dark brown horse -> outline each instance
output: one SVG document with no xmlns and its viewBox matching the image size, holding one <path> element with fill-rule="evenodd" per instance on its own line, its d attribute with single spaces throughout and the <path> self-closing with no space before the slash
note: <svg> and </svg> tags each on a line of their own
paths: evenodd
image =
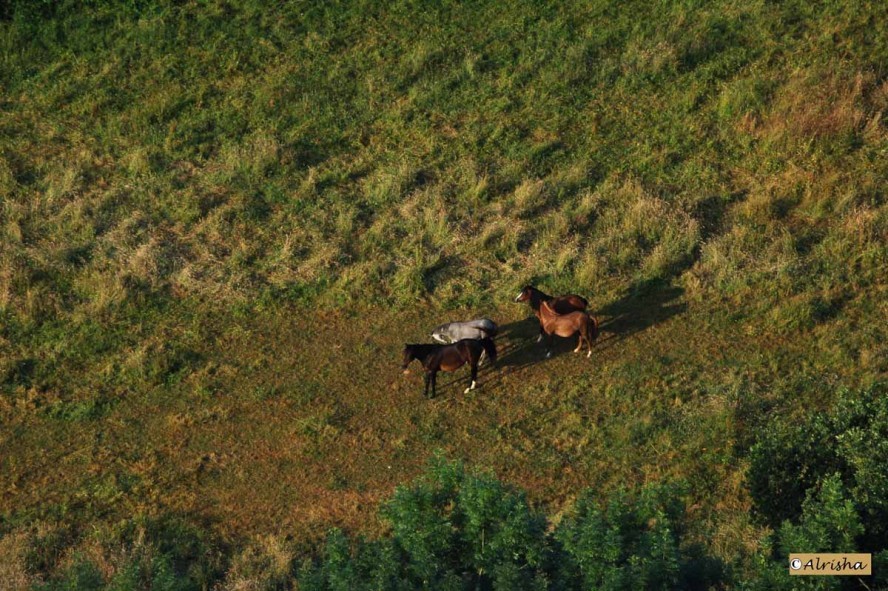
<svg viewBox="0 0 888 591">
<path fill-rule="evenodd" d="M 414 359 L 419 360 L 425 371 L 425 387 L 424 394 L 427 398 L 430 384 L 433 398 L 436 393 L 436 376 L 438 371 L 454 371 L 469 362 L 471 366 L 471 375 L 470 386 L 466 388 L 465 393 L 475 388 L 477 379 L 478 363 L 484 351 L 492 362 L 496 362 L 496 348 L 492 338 L 482 339 L 463 339 L 449 345 L 433 344 L 406 344 L 403 353 L 402 368 L 406 374 L 409 363 Z"/>
<path fill-rule="evenodd" d="M 540 321 L 540 332 L 537 342 L 541 341 L 545 333 L 543 329 L 540 313 L 540 307 L 543 302 L 547 302 L 554 311 L 558 314 L 567 314 L 577 311 L 585 311 L 588 305 L 588 301 L 579 295 L 571 294 L 556 297 L 548 295 L 532 286 L 528 285 L 523 288 L 516 298 L 514 302 L 523 302 L 528 301 L 534 313 Z"/>
<path fill-rule="evenodd" d="M 592 341 L 597 338 L 599 331 L 597 321 L 584 311 L 575 311 L 562 315 L 555 312 L 548 302 L 542 301 L 540 308 L 540 319 L 543 330 L 549 337 L 546 357 L 550 357 L 553 339 L 555 335 L 562 337 L 570 337 L 579 333 L 577 346 L 574 350 L 575 353 L 580 351 L 584 340 L 588 346 L 587 358 L 591 356 L 592 348 Z"/>
</svg>

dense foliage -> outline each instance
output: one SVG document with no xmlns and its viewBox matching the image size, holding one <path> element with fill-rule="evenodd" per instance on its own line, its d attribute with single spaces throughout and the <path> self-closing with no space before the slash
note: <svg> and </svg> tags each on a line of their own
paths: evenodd
<svg viewBox="0 0 888 591">
<path fill-rule="evenodd" d="M 465 470 L 462 464 L 437 458 L 422 478 L 398 489 L 381 510 L 390 532 L 378 539 L 351 539 L 338 529 L 332 530 L 318 558 L 300 561 L 298 554 L 273 540 L 242 550 L 229 565 L 202 533 L 174 520 L 130 520 L 109 531 L 97 531 L 68 567 L 35 588 L 44 591 L 79 589 L 85 591 L 145 589 L 160 591 L 201 589 L 212 583 L 221 589 L 286 589 L 297 581 L 301 591 L 525 589 L 628 591 L 638 589 L 704 589 L 732 587 L 753 591 L 798 589 L 799 579 L 788 575 L 786 556 L 796 551 L 853 552 L 865 549 L 874 555 L 874 577 L 868 577 L 870 588 L 883 588 L 888 555 L 881 532 L 885 522 L 860 518 L 866 512 L 844 486 L 838 473 L 826 476 L 799 498 L 774 491 L 774 497 L 758 497 L 759 504 L 778 501 L 802 507 L 798 517 L 784 521 L 745 562 L 729 565 L 706 553 L 705 547 L 686 534 L 686 491 L 681 487 L 652 483 L 635 492 L 619 491 L 602 504 L 592 490 L 581 495 L 567 514 L 551 520 L 530 506 L 525 495 L 488 474 Z M 23 551 L 29 568 L 44 570 L 61 542 L 39 534 L 13 550 Z M 812 589 L 857 589 L 857 583 L 840 577 L 816 577 L 803 584 Z M 870 493 L 869 499 L 884 502 L 886 497 Z M 772 475 L 777 477 L 783 467 L 771 466 Z"/>
<path fill-rule="evenodd" d="M 875 388 L 862 392 L 844 392 L 830 410 L 813 414 L 803 421 L 774 421 L 763 431 L 750 453 L 749 485 L 754 507 L 768 524 L 777 529 L 785 520 L 797 520 L 805 508 L 801 501 L 807 497 L 810 505 L 816 492 L 823 487 L 823 505 L 847 498 L 849 517 L 833 521 L 834 528 L 846 523 L 849 530 L 840 546 L 865 548 L 873 552 L 888 550 L 888 397 L 884 388 Z M 830 547 L 830 538 L 811 543 L 820 548 Z M 822 516 L 818 518 L 812 508 L 809 518 L 830 521 Z M 828 506 L 829 511 L 837 511 L 837 506 Z"/>
<path fill-rule="evenodd" d="M 687 588 L 693 562 L 680 550 L 683 507 L 677 491 L 657 486 L 645 487 L 635 499 L 627 495 L 615 496 L 603 509 L 588 496 L 580 499 L 574 511 L 555 527 L 530 509 L 523 497 L 489 476 L 468 474 L 456 463 L 438 463 L 423 482 L 399 490 L 384 511 L 392 526 L 392 537 L 372 542 L 359 542 L 353 550 L 340 532 L 332 533 L 319 566 L 304 568 L 300 588 L 322 590 L 369 589 L 590 589 L 615 590 Z"/>
<path fill-rule="evenodd" d="M 647 486 L 636 494 L 620 493 L 601 508 L 591 495 L 581 497 L 573 511 L 556 526 L 529 506 L 525 496 L 488 475 L 466 471 L 460 464 L 438 459 L 424 477 L 409 486 L 400 487 L 382 510 L 392 532 L 379 540 L 351 540 L 338 530 L 331 531 L 319 560 L 303 563 L 298 577 L 300 590 L 357 591 L 363 589 L 600 589 L 611 590 L 700 588 L 717 581 L 718 571 L 682 546 L 684 510 L 679 489 L 656 485 Z M 119 556 L 105 555 L 104 562 L 82 555 L 58 577 L 38 587 L 43 590 L 149 589 L 153 591 L 202 588 L 213 573 L 212 550 L 187 531 L 172 531 L 152 523 L 129 523 L 122 531 L 110 532 L 102 542 L 106 552 L 119 543 Z M 237 576 L 252 574 L 267 589 L 286 587 L 295 573 L 295 561 L 278 574 L 267 553 L 265 561 L 252 559 L 253 572 L 245 574 L 239 566 L 233 568 L 232 588 L 236 588 Z M 99 565 L 110 567 L 114 574 L 106 580 Z"/>
<path fill-rule="evenodd" d="M 781 490 L 759 491 L 757 502 L 763 506 L 779 502 L 799 508 L 798 515 L 781 523 L 746 564 L 725 565 L 684 536 L 685 507 L 681 488 L 650 484 L 633 495 L 617 493 L 602 507 L 589 490 L 559 523 L 546 525 L 544 517 L 532 513 L 523 498 L 490 477 L 466 474 L 459 464 L 437 463 L 422 482 L 400 490 L 384 511 L 392 526 L 392 535 L 377 541 L 352 544 L 338 531 L 332 532 L 320 563 L 303 567 L 301 588 L 322 590 L 367 589 L 581 589 L 621 590 L 644 589 L 703 589 L 724 586 L 755 590 L 859 588 L 859 581 L 830 577 L 802 580 L 788 575 L 787 556 L 792 552 L 857 552 L 864 549 L 874 555 L 874 575 L 867 583 L 881 589 L 888 581 L 883 570 L 888 564 L 888 550 L 883 530 L 885 521 L 876 518 L 847 492 L 838 474 L 828 475 L 796 497 Z M 770 464 L 755 467 L 760 477 L 767 474 L 776 480 L 789 466 Z M 868 501 L 884 502 L 888 496 L 867 488 Z M 885 433 L 859 424 L 860 433 L 878 437 Z M 884 463 L 885 457 L 876 453 L 873 461 Z M 760 455 L 764 443 L 755 446 Z"/>
</svg>

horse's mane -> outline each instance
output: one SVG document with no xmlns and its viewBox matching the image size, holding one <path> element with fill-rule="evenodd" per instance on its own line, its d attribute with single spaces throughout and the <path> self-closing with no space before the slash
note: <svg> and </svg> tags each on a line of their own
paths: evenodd
<svg viewBox="0 0 888 591">
<path fill-rule="evenodd" d="M 553 299 L 553 297 L 540 290 L 532 285 L 528 285 L 527 288 L 529 288 L 531 293 L 530 302 L 531 307 L 535 310 L 538 310 L 540 303 Z"/>
<path fill-rule="evenodd" d="M 551 300 L 553 297 L 532 285 L 528 285 L 525 287 L 530 289 L 532 294 L 539 296 L 542 300 Z"/>
<path fill-rule="evenodd" d="M 439 349 L 449 345 L 443 344 L 437 344 L 432 343 L 428 344 L 406 344 L 404 348 L 411 350 L 414 358 L 420 360 L 425 359 L 430 354 Z"/>
<path fill-rule="evenodd" d="M 546 303 L 555 300 L 556 298 L 532 286 L 528 286 L 534 291 L 539 298 L 540 303 Z M 568 298 L 573 297 L 578 299 L 582 302 L 584 306 L 588 307 L 589 303 L 587 299 L 581 296 L 574 294 L 568 294 L 570 295 L 560 296 L 563 298 Z M 550 305 L 549 309 L 556 313 L 557 313 Z M 531 298 L 531 302 L 533 305 L 533 298 Z"/>
</svg>

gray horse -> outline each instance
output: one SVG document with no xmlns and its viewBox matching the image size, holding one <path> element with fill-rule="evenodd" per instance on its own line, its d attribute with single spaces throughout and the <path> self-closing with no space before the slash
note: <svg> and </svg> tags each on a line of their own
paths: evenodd
<svg viewBox="0 0 888 591">
<path fill-rule="evenodd" d="M 497 333 L 497 326 L 493 321 L 488 318 L 481 318 L 463 322 L 454 322 L 443 324 L 435 328 L 432 334 L 432 338 L 439 342 L 447 344 L 452 343 L 465 338 L 474 339 L 480 339 L 488 337 L 494 337 Z"/>
<path fill-rule="evenodd" d="M 432 338 L 439 342 L 447 344 L 456 342 L 462 339 L 474 339 L 493 338 L 497 333 L 498 328 L 496 324 L 488 318 L 481 318 L 463 322 L 450 322 L 436 327 L 432 333 Z M 486 357 L 486 351 L 482 357 Z"/>
</svg>

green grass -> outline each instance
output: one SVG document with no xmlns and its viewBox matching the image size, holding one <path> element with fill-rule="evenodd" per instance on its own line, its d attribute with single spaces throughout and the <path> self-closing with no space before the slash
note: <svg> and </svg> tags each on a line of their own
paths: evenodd
<svg viewBox="0 0 888 591">
<path fill-rule="evenodd" d="M 590 486 L 603 498 L 617 487 L 678 478 L 691 482 L 688 517 L 692 534 L 725 562 L 746 560 L 766 531 L 751 519 L 744 477 L 749 449 L 763 425 L 829 408 L 838 390 L 867 387 L 888 374 L 886 315 L 888 137 L 882 115 L 888 108 L 886 9 L 875 3 L 685 3 L 449 4 L 153 2 L 15 3 L 0 10 L 0 508 L 0 542 L 27 547 L 49 539 L 46 559 L 22 558 L 32 577 L 47 577 L 76 562 L 77 551 L 106 552 L 88 534 L 132 517 L 169 518 L 206 532 L 221 560 L 207 578 L 248 573 L 257 556 L 277 556 L 274 568 L 307 552 L 333 525 L 377 535 L 376 506 L 440 449 L 527 489 L 531 500 L 557 515 Z M 400 348 L 442 322 L 481 313 L 507 326 L 503 363 L 482 373 L 483 389 L 466 395 L 450 384 L 434 402 L 421 399 L 419 377 L 398 374 Z M 536 329 L 512 298 L 524 283 L 586 295 L 605 329 L 591 361 L 563 354 L 547 362 L 530 343 Z"/>
</svg>

